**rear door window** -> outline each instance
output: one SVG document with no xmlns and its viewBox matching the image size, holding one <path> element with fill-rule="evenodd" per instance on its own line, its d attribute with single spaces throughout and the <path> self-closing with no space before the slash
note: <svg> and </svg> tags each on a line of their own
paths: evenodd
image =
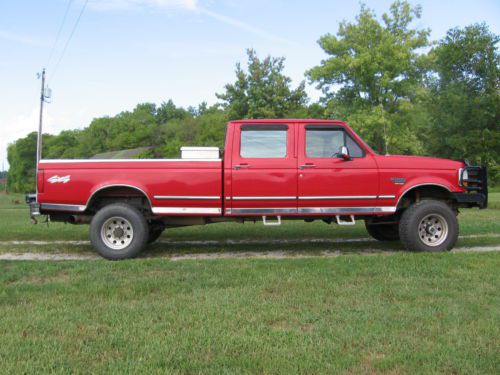
<svg viewBox="0 0 500 375">
<path fill-rule="evenodd" d="M 243 158 L 285 158 L 287 155 L 287 135 L 288 125 L 272 125 L 268 126 L 262 125 L 241 125 L 241 145 L 240 156 Z"/>
</svg>

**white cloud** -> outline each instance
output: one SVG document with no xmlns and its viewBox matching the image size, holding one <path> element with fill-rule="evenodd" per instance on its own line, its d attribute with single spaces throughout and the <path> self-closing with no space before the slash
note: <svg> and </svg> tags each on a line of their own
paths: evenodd
<svg viewBox="0 0 500 375">
<path fill-rule="evenodd" d="M 271 41 L 285 44 L 294 45 L 295 43 L 286 39 L 273 34 L 254 26 L 248 24 L 231 17 L 226 16 L 219 13 L 214 12 L 204 8 L 198 8 L 198 11 L 203 14 L 215 19 L 219 21 L 230 25 L 259 36 Z"/>
<path fill-rule="evenodd" d="M 88 3 L 93 8 L 99 10 L 130 10 L 142 8 L 152 8 L 175 9 L 196 10 L 198 6 L 197 0 L 94 0 Z"/>
<path fill-rule="evenodd" d="M 39 107 L 35 106 L 23 114 L 11 117 L 1 123 L 0 128 L 1 135 L 0 140 L 0 171 L 2 167 L 8 168 L 7 155 L 7 148 L 8 144 L 13 142 L 20 138 L 22 138 L 32 132 L 38 131 L 39 115 Z M 54 112 L 46 106 L 44 111 L 43 124 L 43 133 L 54 134 L 58 134 L 61 130 L 72 129 L 88 125 L 92 117 L 87 109 L 82 108 L 78 111 L 62 110 L 64 111 Z"/>
<path fill-rule="evenodd" d="M 236 19 L 208 9 L 201 6 L 197 0 L 96 0 L 89 3 L 92 8 L 99 10 L 134 10 L 144 8 L 170 10 L 177 9 L 194 12 L 199 14 L 204 15 L 223 23 L 230 25 L 268 40 L 274 42 L 291 45 L 295 45 L 295 43 L 279 36 L 273 34 L 267 31 Z"/>
<path fill-rule="evenodd" d="M 20 138 L 25 136 L 29 133 L 37 130 L 38 118 L 39 113 L 37 108 L 32 108 L 32 110 L 24 114 L 18 115 L 0 124 L 2 136 L 0 138 L 0 163 L 6 168 L 8 167 L 7 158 L 7 148 L 8 144 Z"/>
</svg>

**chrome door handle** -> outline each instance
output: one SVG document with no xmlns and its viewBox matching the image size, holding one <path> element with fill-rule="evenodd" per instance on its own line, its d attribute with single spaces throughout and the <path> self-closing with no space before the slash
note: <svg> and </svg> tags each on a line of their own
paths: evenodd
<svg viewBox="0 0 500 375">
<path fill-rule="evenodd" d="M 299 168 L 300 169 L 315 168 L 316 166 L 316 165 L 311 163 L 307 163 L 303 165 L 300 165 Z"/>
<path fill-rule="evenodd" d="M 241 169 L 250 168 L 250 165 L 245 163 L 241 163 L 243 164 L 233 166 L 233 169 L 237 170 Z"/>
</svg>

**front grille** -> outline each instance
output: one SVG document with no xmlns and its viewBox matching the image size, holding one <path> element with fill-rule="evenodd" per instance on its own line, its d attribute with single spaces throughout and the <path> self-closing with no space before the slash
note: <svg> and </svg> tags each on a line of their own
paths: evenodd
<svg viewBox="0 0 500 375">
<path fill-rule="evenodd" d="M 462 171 L 460 178 L 460 185 L 467 191 L 472 193 L 483 194 L 486 198 L 486 205 L 488 193 L 487 188 L 487 172 L 486 167 L 478 166 L 466 166 Z"/>
<path fill-rule="evenodd" d="M 477 166 L 470 166 L 465 168 L 462 172 L 461 180 L 461 184 L 466 190 L 471 191 L 477 191 L 481 192 L 486 186 L 486 168 Z M 464 173 L 468 177 L 464 179 Z"/>
</svg>

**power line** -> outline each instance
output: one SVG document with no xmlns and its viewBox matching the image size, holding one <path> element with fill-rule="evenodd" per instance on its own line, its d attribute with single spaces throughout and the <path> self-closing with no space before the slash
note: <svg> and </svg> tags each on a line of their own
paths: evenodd
<svg viewBox="0 0 500 375">
<path fill-rule="evenodd" d="M 65 22 L 71 6 L 73 2 L 73 0 L 69 0 L 67 4 L 65 12 L 61 23 L 58 31 L 53 45 L 47 62 L 46 67 L 48 67 L 51 61 L 56 47 L 60 37 L 62 31 L 65 24 Z"/>
<path fill-rule="evenodd" d="M 71 32 L 65 44 L 59 59 L 56 64 L 54 68 L 49 82 L 53 80 L 55 74 L 65 54 L 68 46 L 75 32 L 89 0 L 86 0 L 82 7 Z"/>
</svg>

